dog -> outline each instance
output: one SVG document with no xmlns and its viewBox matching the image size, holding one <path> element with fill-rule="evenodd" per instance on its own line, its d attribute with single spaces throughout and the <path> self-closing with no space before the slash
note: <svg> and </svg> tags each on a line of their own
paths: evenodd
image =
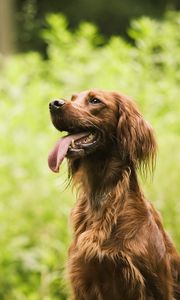
<svg viewBox="0 0 180 300">
<path fill-rule="evenodd" d="M 69 249 L 68 272 L 72 290 L 72 299 L 77 300 L 176 300 L 180 299 L 180 258 L 170 238 L 163 228 L 160 215 L 145 197 L 139 185 L 137 171 L 141 170 L 144 174 L 148 169 L 153 170 L 156 156 L 156 140 L 152 129 L 139 112 L 133 100 L 121 93 L 96 90 L 90 90 L 73 95 L 70 101 L 60 99 L 52 101 L 49 106 L 52 122 L 57 130 L 69 132 L 66 136 L 60 139 L 51 152 L 48 158 L 49 167 L 55 172 L 59 172 L 60 165 L 65 157 L 67 158 L 70 177 L 78 187 L 78 199 L 71 215 L 74 236 L 73 241 Z"/>
</svg>

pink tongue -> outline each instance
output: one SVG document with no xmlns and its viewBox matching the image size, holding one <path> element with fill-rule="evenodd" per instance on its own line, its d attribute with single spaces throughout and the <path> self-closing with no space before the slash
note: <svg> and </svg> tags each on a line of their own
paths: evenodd
<svg viewBox="0 0 180 300">
<path fill-rule="evenodd" d="M 48 164 L 50 169 L 54 172 L 59 172 L 59 168 L 61 164 L 67 153 L 69 147 L 72 141 L 73 140 L 77 140 L 87 135 L 87 131 L 86 133 L 82 133 L 70 135 L 64 137 L 59 140 L 53 149 L 50 153 L 48 157 Z"/>
</svg>

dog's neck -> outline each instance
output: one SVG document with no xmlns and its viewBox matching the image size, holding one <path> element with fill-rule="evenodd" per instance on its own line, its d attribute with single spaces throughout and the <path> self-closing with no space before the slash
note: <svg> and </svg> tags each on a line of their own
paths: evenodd
<svg viewBox="0 0 180 300">
<path fill-rule="evenodd" d="M 73 176 L 75 183 L 79 184 L 84 193 L 90 201 L 90 204 L 93 209 L 98 209 L 101 205 L 105 198 L 115 189 L 117 185 L 121 186 L 122 185 L 124 186 L 126 195 L 132 193 L 132 192 L 138 195 L 141 193 L 139 186 L 135 168 L 120 161 L 119 157 L 119 153 L 116 155 L 111 153 L 103 155 L 101 152 L 98 156 L 96 153 L 96 156 L 89 156 L 76 162 L 78 166 L 77 167 L 77 173 L 75 170 Z M 126 178 L 126 186 L 123 182 L 125 176 Z"/>
</svg>

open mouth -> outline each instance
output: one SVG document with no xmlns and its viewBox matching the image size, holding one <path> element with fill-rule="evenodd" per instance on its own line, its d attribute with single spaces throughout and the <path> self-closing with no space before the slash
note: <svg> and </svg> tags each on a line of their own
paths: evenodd
<svg viewBox="0 0 180 300">
<path fill-rule="evenodd" d="M 86 132 L 75 133 L 71 134 L 70 132 L 67 136 L 61 138 L 56 144 L 53 149 L 50 153 L 48 159 L 48 164 L 50 168 L 53 172 L 59 172 L 59 169 L 61 164 L 65 157 L 71 158 L 76 157 L 81 157 L 93 151 L 94 148 L 98 142 L 100 138 L 100 137 L 97 133 L 93 132 L 89 132 L 85 131 Z"/>
<path fill-rule="evenodd" d="M 77 139 L 72 139 L 71 143 L 69 147 L 69 149 L 76 149 L 85 148 L 90 146 L 94 144 L 95 143 L 96 143 L 97 138 L 97 134 L 90 132 L 88 133 L 87 131 L 87 135 L 85 132 L 85 135 Z"/>
</svg>

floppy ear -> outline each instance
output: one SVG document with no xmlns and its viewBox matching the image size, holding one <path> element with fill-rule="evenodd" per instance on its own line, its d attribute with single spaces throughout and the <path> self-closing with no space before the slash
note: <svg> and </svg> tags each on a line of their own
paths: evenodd
<svg viewBox="0 0 180 300">
<path fill-rule="evenodd" d="M 117 129 L 117 135 L 120 151 L 124 160 L 128 160 L 131 164 L 132 162 L 135 167 L 145 168 L 149 167 L 152 171 L 154 166 L 156 154 L 156 142 L 152 127 L 144 119 L 140 114 L 137 109 L 135 103 L 131 100 L 125 97 L 120 95 L 119 108 L 119 119 Z"/>
</svg>

